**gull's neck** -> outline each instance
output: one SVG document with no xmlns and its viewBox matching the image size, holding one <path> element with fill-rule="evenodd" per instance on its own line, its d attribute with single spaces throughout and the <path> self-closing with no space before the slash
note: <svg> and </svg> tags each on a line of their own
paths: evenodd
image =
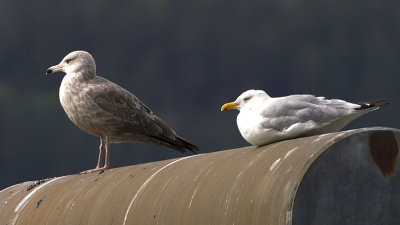
<svg viewBox="0 0 400 225">
<path fill-rule="evenodd" d="M 96 75 L 94 72 L 90 71 L 78 71 L 80 72 L 67 73 L 65 76 L 65 78 L 70 79 L 72 79 L 76 81 L 83 82 L 93 79 L 97 76 Z"/>
<path fill-rule="evenodd" d="M 97 77 L 94 73 L 71 72 L 70 72 L 68 73 L 66 73 L 66 74 L 62 80 L 61 85 L 59 91 L 59 95 L 60 101 L 63 107 L 65 107 L 68 102 L 69 101 L 70 101 L 69 97 L 69 93 L 74 92 L 78 92 L 84 90 L 84 89 L 90 81 Z"/>
</svg>

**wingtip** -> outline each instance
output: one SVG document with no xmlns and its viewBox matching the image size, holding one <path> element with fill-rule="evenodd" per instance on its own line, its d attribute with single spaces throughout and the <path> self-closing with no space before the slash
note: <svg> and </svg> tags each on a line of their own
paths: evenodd
<svg viewBox="0 0 400 225">
<path fill-rule="evenodd" d="M 381 100 L 378 100 L 366 101 L 356 103 L 361 107 L 357 109 L 359 110 L 371 108 L 377 108 L 385 105 L 392 104 L 386 99 L 379 99 Z"/>
<path fill-rule="evenodd" d="M 187 142 L 183 142 L 185 143 L 185 148 L 194 154 L 197 155 L 199 151 L 199 148 L 196 146 L 186 141 Z"/>
<path fill-rule="evenodd" d="M 187 141 L 182 138 L 179 137 L 179 139 L 183 145 L 183 147 L 185 150 L 189 150 L 191 152 L 196 155 L 197 153 L 198 155 L 199 150 L 200 149 L 196 146 Z"/>
</svg>

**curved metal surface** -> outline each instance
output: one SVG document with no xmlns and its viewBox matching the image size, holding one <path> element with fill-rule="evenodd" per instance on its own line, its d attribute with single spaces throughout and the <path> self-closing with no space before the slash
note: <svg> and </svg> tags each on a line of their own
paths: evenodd
<svg viewBox="0 0 400 225">
<path fill-rule="evenodd" d="M 284 141 L 260 147 L 248 147 L 125 167 L 112 169 L 99 173 L 72 175 L 51 179 L 33 186 L 34 182 L 21 183 L 0 191 L 0 224 L 163 224 L 219 224 L 302 224 L 303 215 L 295 212 L 297 206 L 303 207 L 299 202 L 307 203 L 307 197 L 316 198 L 305 190 L 311 185 L 302 181 L 314 176 L 308 174 L 314 167 L 315 162 L 320 162 L 325 151 L 334 156 L 339 150 L 330 148 L 349 138 L 385 131 L 395 135 L 398 143 L 399 130 L 388 128 L 366 128 Z M 389 177 L 399 185 L 396 158 Z M 358 142 L 348 142 L 346 150 L 358 149 Z M 385 157 L 378 153 L 376 158 L 381 165 L 386 164 Z M 375 172 L 383 170 L 388 174 L 386 166 L 375 166 Z M 383 138 L 378 137 L 370 147 Z M 396 190 L 395 197 L 400 199 L 400 194 Z M 382 182 L 382 180 L 375 179 L 370 182 Z M 297 199 L 297 189 L 302 197 Z M 336 167 L 326 169 L 334 171 Z M 317 198 L 323 198 L 323 194 Z"/>
<path fill-rule="evenodd" d="M 303 178 L 296 193 L 293 210 L 293 224 L 298 225 L 322 224 L 326 225 L 347 224 L 377 225 L 375 224 L 396 225 L 400 222 L 400 177 L 398 161 L 400 136 L 398 132 L 380 130 L 354 134 L 334 144 L 324 151 L 312 164 Z"/>
</svg>

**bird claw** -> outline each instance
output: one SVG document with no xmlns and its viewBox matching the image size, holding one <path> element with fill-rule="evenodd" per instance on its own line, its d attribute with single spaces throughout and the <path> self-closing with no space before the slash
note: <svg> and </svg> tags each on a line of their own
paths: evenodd
<svg viewBox="0 0 400 225">
<path fill-rule="evenodd" d="M 99 173 L 103 173 L 105 169 L 109 169 L 105 167 L 95 167 L 97 168 L 86 170 L 79 173 L 82 174 L 86 174 L 98 171 L 102 171 Z"/>
</svg>

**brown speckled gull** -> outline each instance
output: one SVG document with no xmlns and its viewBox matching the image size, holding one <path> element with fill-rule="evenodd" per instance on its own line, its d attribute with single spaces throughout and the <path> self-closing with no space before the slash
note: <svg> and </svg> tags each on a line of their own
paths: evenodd
<svg viewBox="0 0 400 225">
<path fill-rule="evenodd" d="M 84 173 L 106 169 L 110 167 L 109 160 L 109 156 L 110 142 L 140 142 L 168 147 L 183 153 L 188 150 L 196 154 L 198 148 L 190 143 L 181 138 L 162 120 L 158 117 L 133 94 L 116 84 L 106 79 L 96 75 L 96 66 L 93 58 L 87 51 L 75 51 L 70 53 L 58 64 L 47 69 L 46 74 L 62 71 L 66 73 L 62 81 L 59 92 L 60 101 L 62 106 L 70 120 L 77 126 L 84 131 L 92 135 L 100 137 L 99 158 L 96 168 L 81 172 Z M 104 153 L 105 149 L 105 161 L 104 166 L 101 166 Z"/>
</svg>

